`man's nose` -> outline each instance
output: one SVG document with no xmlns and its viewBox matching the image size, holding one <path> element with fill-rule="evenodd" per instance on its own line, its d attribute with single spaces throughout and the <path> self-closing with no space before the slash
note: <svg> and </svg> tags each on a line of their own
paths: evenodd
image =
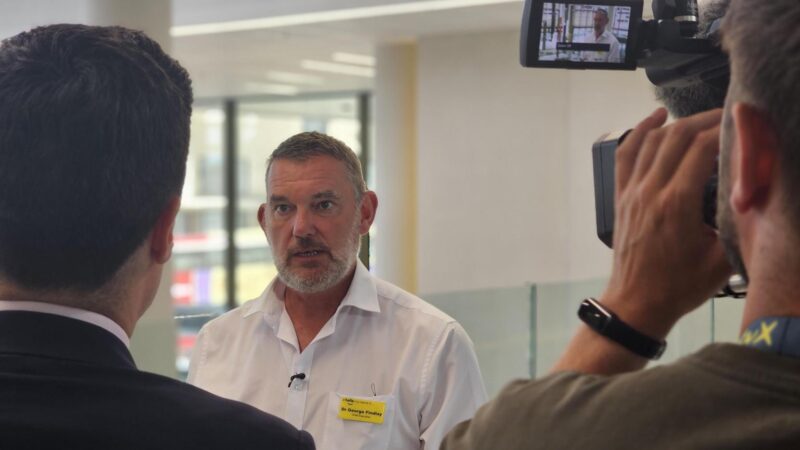
<svg viewBox="0 0 800 450">
<path fill-rule="evenodd" d="M 313 216 L 307 209 L 299 208 L 294 216 L 293 231 L 293 235 L 297 237 L 308 237 L 312 236 L 316 233 L 316 229 L 314 225 Z"/>
</svg>

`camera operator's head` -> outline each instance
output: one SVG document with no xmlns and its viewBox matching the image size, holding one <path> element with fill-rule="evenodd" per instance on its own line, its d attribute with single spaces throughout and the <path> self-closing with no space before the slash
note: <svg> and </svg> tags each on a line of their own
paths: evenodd
<svg viewBox="0 0 800 450">
<path fill-rule="evenodd" d="M 25 292 L 60 303 L 110 315 L 116 306 L 98 300 L 96 293 L 129 288 L 113 282 L 122 269 L 148 279 L 138 297 L 144 297 L 160 275 L 161 259 L 168 258 L 172 225 L 179 202 L 186 165 L 192 97 L 190 81 L 186 71 L 143 33 L 118 27 L 95 27 L 63 24 L 37 28 L 5 40 L 0 47 L 0 292 L 16 300 L 24 300 Z M 154 249 L 144 245 L 155 230 L 161 230 L 165 248 Z M 144 255 L 132 267 L 129 263 L 134 255 Z M 119 300 L 118 295 L 106 295 L 107 299 Z"/>
<path fill-rule="evenodd" d="M 749 226 L 747 220 L 741 218 L 754 211 L 771 209 L 774 228 L 771 239 L 781 242 L 777 245 L 796 253 L 800 235 L 800 184 L 800 83 L 800 28 L 800 4 L 795 0 L 771 0 L 767 2 L 747 0 L 733 0 L 723 25 L 723 41 L 731 59 L 731 83 L 726 102 L 722 128 L 719 200 L 719 216 L 720 232 L 732 262 L 745 274 L 738 232 Z"/>
<path fill-rule="evenodd" d="M 704 83 L 680 88 L 655 86 L 657 99 L 663 103 L 674 118 L 686 117 L 701 112 L 723 107 L 728 86 L 723 80 L 715 84 Z M 700 0 L 699 5 L 700 15 L 698 23 L 698 34 L 703 36 L 714 21 L 723 17 L 731 0 Z"/>
</svg>

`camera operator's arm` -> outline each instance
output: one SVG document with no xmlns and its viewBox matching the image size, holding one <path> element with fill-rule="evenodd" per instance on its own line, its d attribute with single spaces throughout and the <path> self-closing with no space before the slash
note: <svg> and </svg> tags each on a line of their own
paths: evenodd
<svg viewBox="0 0 800 450">
<path fill-rule="evenodd" d="M 599 301 L 629 326 L 655 339 L 664 339 L 678 319 L 699 306 L 723 284 L 731 270 L 715 231 L 703 223 L 702 210 L 703 189 L 715 166 L 719 137 L 720 109 L 679 120 L 665 128 L 666 110 L 659 109 L 635 128 L 616 152 L 616 199 L 613 269 L 608 286 Z M 553 370 L 605 374 L 611 374 L 641 369 L 648 361 L 582 324 Z"/>
</svg>

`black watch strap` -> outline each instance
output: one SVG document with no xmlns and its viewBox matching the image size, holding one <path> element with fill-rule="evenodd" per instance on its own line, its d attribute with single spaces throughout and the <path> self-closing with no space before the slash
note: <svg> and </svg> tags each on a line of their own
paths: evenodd
<svg viewBox="0 0 800 450">
<path fill-rule="evenodd" d="M 637 355 L 654 360 L 660 358 L 666 348 L 666 341 L 657 340 L 638 331 L 621 320 L 612 312 L 603 306 L 595 298 L 587 298 L 581 304 L 578 311 L 579 318 L 597 333 L 606 337 L 621 345 Z"/>
</svg>

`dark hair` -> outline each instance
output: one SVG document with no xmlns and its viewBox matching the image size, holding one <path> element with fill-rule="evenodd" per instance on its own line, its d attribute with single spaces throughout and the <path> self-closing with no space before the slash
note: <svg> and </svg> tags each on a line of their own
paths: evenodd
<svg viewBox="0 0 800 450">
<path fill-rule="evenodd" d="M 791 217 L 795 224 L 800 224 L 800 170 L 800 86 L 800 30 L 796 27 L 800 20 L 800 3 L 796 0 L 743 1 L 733 0 L 723 26 L 723 39 L 730 56 L 732 68 L 732 82 L 729 101 L 740 101 L 751 105 L 764 112 L 777 133 L 780 145 L 779 164 L 782 183 L 785 190 Z"/>
<path fill-rule="evenodd" d="M 0 275 L 24 287 L 36 289 L 74 289 L 90 291 L 103 286 L 142 243 L 171 198 L 180 194 L 185 173 L 192 99 L 191 82 L 186 71 L 142 32 L 120 28 L 62 24 L 36 28 L 3 41 L 0 47 Z"/>
<path fill-rule="evenodd" d="M 360 160 L 353 150 L 341 141 L 325 134 L 317 132 L 304 132 L 295 135 L 282 142 L 273 152 L 269 158 L 266 176 L 268 181 L 269 171 L 274 161 L 282 159 L 287 160 L 304 161 L 315 156 L 328 156 L 340 161 L 344 164 L 355 191 L 356 199 L 360 200 L 367 187 L 364 179 Z"/>
<path fill-rule="evenodd" d="M 655 90 L 657 99 L 663 103 L 674 117 L 685 117 L 702 112 L 723 107 L 729 83 L 728 77 L 712 83 L 705 82 L 683 87 L 663 87 L 657 86 Z M 704 35 L 714 21 L 723 17 L 730 4 L 730 0 L 711 0 L 701 5 L 698 27 L 698 35 Z"/>
</svg>

